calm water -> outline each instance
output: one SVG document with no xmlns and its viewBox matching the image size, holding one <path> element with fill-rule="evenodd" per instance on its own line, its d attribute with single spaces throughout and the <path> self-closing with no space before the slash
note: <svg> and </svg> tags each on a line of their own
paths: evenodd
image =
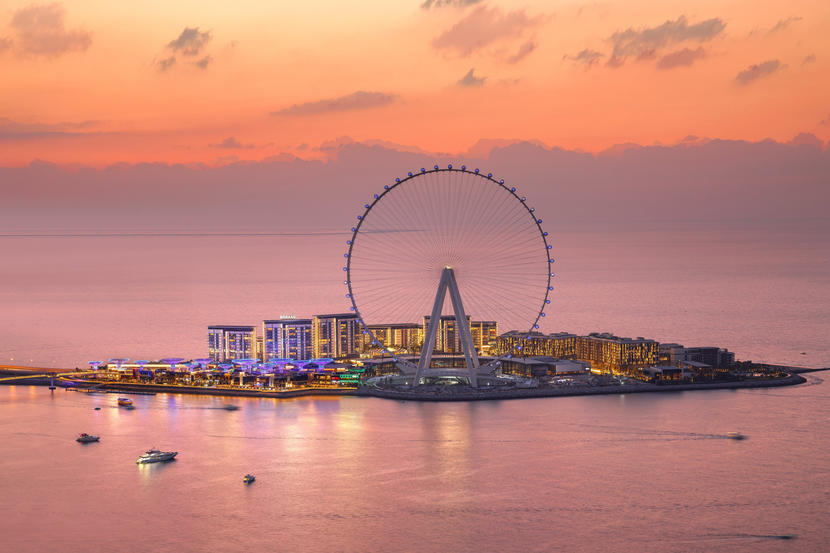
<svg viewBox="0 0 830 553">
<path fill-rule="evenodd" d="M 70 367 L 115 357 L 154 359 L 166 357 L 196 358 L 206 356 L 206 327 L 211 324 L 261 324 L 262 319 L 288 314 L 302 316 L 348 310 L 340 261 L 347 236 L 334 233 L 315 236 L 186 236 L 0 237 L 0 362 Z M 556 262 L 556 289 L 542 331 L 609 331 L 628 336 L 643 336 L 690 346 L 717 345 L 731 349 L 742 359 L 816 367 L 830 367 L 830 243 L 824 233 L 748 231 L 573 232 L 551 226 Z M 499 295 L 497 288 L 484 293 Z"/>
<path fill-rule="evenodd" d="M 4 507 L 0 525 L 2 551 L 283 551 L 408 552 L 479 551 L 756 552 L 825 550 L 830 536 L 827 515 L 830 508 L 830 386 L 820 372 L 805 385 L 779 389 L 545 399 L 479 403 L 423 404 L 359 398 L 260 400 L 164 395 L 135 397 L 135 411 L 116 408 L 114 395 L 88 395 L 33 387 L 0 387 L 0 488 Z M 137 467 L 134 459 L 150 446 L 180 451 L 175 463 Z M 99 444 L 80 445 L 72 440 L 82 430 L 103 436 Z M 747 435 L 745 442 L 726 439 L 725 434 L 736 429 Z M 250 470 L 258 480 L 247 488 L 240 480 Z M 218 409 L 226 401 L 242 407 L 234 412 Z M 787 542 L 774 537 L 796 535 Z"/>
</svg>

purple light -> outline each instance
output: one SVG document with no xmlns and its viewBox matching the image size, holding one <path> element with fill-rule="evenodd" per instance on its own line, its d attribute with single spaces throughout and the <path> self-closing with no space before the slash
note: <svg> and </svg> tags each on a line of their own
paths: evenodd
<svg viewBox="0 0 830 553">
<path fill-rule="evenodd" d="M 362 220 L 363 216 L 362 215 L 358 215 L 357 218 L 357 219 Z"/>
<path fill-rule="evenodd" d="M 395 181 L 396 183 L 400 183 L 400 178 L 396 178 Z"/>
<path fill-rule="evenodd" d="M 477 174 L 479 173 L 479 169 L 477 168 L 473 171 Z"/>
<path fill-rule="evenodd" d="M 344 258 L 348 258 L 349 256 L 348 252 L 347 254 L 346 252 L 344 255 Z"/>
<path fill-rule="evenodd" d="M 548 236 L 548 232 L 543 232 L 543 236 Z M 539 222 L 541 223 L 541 219 Z"/>
<path fill-rule="evenodd" d="M 408 176 L 411 177 L 413 176 L 413 173 L 412 172 L 408 172 Z"/>
<path fill-rule="evenodd" d="M 465 171 L 466 170 L 466 166 L 464 165 L 462 165 L 461 168 L 462 171 Z"/>
<path fill-rule="evenodd" d="M 539 325 L 537 324 L 535 324 L 534 327 L 535 329 L 539 329 Z"/>
<path fill-rule="evenodd" d="M 549 250 L 552 249 L 552 245 L 547 245 L 547 249 Z"/>
<path fill-rule="evenodd" d="M 556 276 L 555 273 L 551 272 L 550 275 L 551 277 L 555 277 Z"/>
<path fill-rule="evenodd" d="M 517 188 L 516 190 L 516 187 L 511 187 L 510 191 L 512 192 L 516 192 Z"/>
<path fill-rule="evenodd" d="M 347 267 L 343 267 L 343 271 L 348 271 L 348 268 Z"/>
<path fill-rule="evenodd" d="M 351 240 L 347 240 L 346 243 L 347 245 L 351 245 L 352 241 Z"/>
<path fill-rule="evenodd" d="M 448 169 L 452 169 L 452 164 L 449 164 L 448 167 Z"/>
<path fill-rule="evenodd" d="M 488 175 L 489 179 L 490 177 L 491 179 L 493 174 L 492 173 L 488 173 L 487 177 Z"/>
<path fill-rule="evenodd" d="M 422 174 L 423 173 L 427 172 L 426 171 L 426 170 L 423 166 L 421 169 Z"/>
<path fill-rule="evenodd" d="M 555 263 L 555 259 L 551 258 L 549 261 L 549 263 Z"/>
<path fill-rule="evenodd" d="M 439 169 L 439 166 L 438 165 L 434 165 L 434 169 L 437 170 Z"/>
<path fill-rule="evenodd" d="M 545 302 L 546 304 L 550 304 L 550 300 L 548 299 L 546 299 Z"/>
<path fill-rule="evenodd" d="M 351 230 L 353 232 L 357 231 L 356 230 L 356 227 L 351 227 L 350 231 Z"/>
<path fill-rule="evenodd" d="M 499 183 L 502 184 L 504 184 L 504 179 L 500 179 Z"/>
<path fill-rule="evenodd" d="M 375 194 L 373 195 L 374 199 L 378 199 L 379 197 L 379 195 L 377 194 Z"/>
<path fill-rule="evenodd" d="M 542 312 L 540 315 L 543 317 L 547 316 L 546 315 L 546 313 Z"/>
<path fill-rule="evenodd" d="M 364 208 L 365 207 L 367 210 L 370 206 L 369 204 L 365 204 Z"/>
<path fill-rule="evenodd" d="M 346 294 L 345 298 L 346 297 L 347 298 L 351 298 L 351 294 Z"/>
<path fill-rule="evenodd" d="M 550 286 L 548 287 L 549 291 L 553 291 L 554 287 L 552 286 Z"/>
<path fill-rule="evenodd" d="M 384 189 L 387 190 L 389 189 L 389 185 L 384 185 Z"/>
</svg>

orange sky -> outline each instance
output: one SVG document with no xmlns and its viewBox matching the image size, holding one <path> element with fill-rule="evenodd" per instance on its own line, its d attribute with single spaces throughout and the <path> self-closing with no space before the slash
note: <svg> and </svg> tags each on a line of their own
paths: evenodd
<svg viewBox="0 0 830 553">
<path fill-rule="evenodd" d="M 436 152 L 463 153 L 480 138 L 537 139 L 549 145 L 598 151 L 618 143 L 674 143 L 688 135 L 753 140 L 788 140 L 802 131 L 830 140 L 830 6 L 829 2 L 678 1 L 540 2 L 446 0 L 399 2 L 349 2 L 312 0 L 291 5 L 244 0 L 221 6 L 195 2 L 145 2 L 130 4 L 86 0 L 55 4 L 3 3 L 0 18 L 0 165 L 13 166 L 40 159 L 61 163 L 100 165 L 123 161 L 215 162 L 224 158 L 259 159 L 285 152 L 312 158 L 322 143 L 345 136 L 358 140 L 383 140 Z"/>
</svg>

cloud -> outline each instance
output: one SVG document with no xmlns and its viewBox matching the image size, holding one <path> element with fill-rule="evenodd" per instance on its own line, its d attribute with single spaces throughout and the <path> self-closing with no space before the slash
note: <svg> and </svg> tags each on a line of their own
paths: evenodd
<svg viewBox="0 0 830 553">
<path fill-rule="evenodd" d="M 736 75 L 735 79 L 739 84 L 746 85 L 758 79 L 772 74 L 782 69 L 787 66 L 781 64 L 779 60 L 775 59 L 762 62 L 763 63 L 751 65 L 746 69 L 741 71 Z"/>
<path fill-rule="evenodd" d="M 4 37 L 0 37 L 0 53 L 2 53 L 10 49 L 12 45 L 12 41 L 9 39 Z"/>
<path fill-rule="evenodd" d="M 276 116 L 285 115 L 291 116 L 312 115 L 321 113 L 360 110 L 388 105 L 397 99 L 397 95 L 378 92 L 358 91 L 339 97 L 297 104 L 269 113 Z"/>
<path fill-rule="evenodd" d="M 176 64 L 176 60 L 175 56 L 171 56 L 157 61 L 156 64 L 159 70 L 163 72 L 168 70 Z"/>
<path fill-rule="evenodd" d="M 785 19 L 778 21 L 775 26 L 770 29 L 767 34 L 772 34 L 776 33 L 785 29 L 795 22 L 800 21 L 804 18 L 795 16 L 793 17 L 789 17 Z"/>
<path fill-rule="evenodd" d="M 425 0 L 421 5 L 421 9 L 428 10 L 433 8 L 452 7 L 464 7 L 481 2 L 483 0 Z"/>
<path fill-rule="evenodd" d="M 457 85 L 464 87 L 482 87 L 487 77 L 476 77 L 474 74 L 474 68 L 471 68 L 467 74 L 458 81 L 457 80 Z"/>
<path fill-rule="evenodd" d="M 590 67 L 597 63 L 603 54 L 594 50 L 586 48 L 573 56 L 567 55 L 563 56 L 563 59 L 568 59 L 578 63 L 584 64 L 585 66 Z"/>
<path fill-rule="evenodd" d="M 665 55 L 657 62 L 656 67 L 663 70 L 679 67 L 690 66 L 696 61 L 705 57 L 706 53 L 701 46 L 695 50 L 685 48 Z"/>
<path fill-rule="evenodd" d="M 534 51 L 538 45 L 533 41 L 529 40 L 521 45 L 516 53 L 512 55 L 507 58 L 507 62 L 510 64 L 514 64 L 518 62 Z"/>
<path fill-rule="evenodd" d="M 67 138 L 85 136 L 94 133 L 86 132 L 81 132 L 95 126 L 98 122 L 97 121 L 63 122 L 53 124 L 33 123 L 20 123 L 7 118 L 0 117 L 0 141 L 29 140 L 33 140 L 45 138 L 62 137 Z"/>
<path fill-rule="evenodd" d="M 802 64 L 803 65 L 808 63 L 812 63 L 816 62 L 816 58 L 815 54 L 809 54 L 803 59 Z"/>
<path fill-rule="evenodd" d="M 210 31 L 200 31 L 198 27 L 191 28 L 187 26 L 177 38 L 167 44 L 167 48 L 175 53 L 180 53 L 185 56 L 198 56 L 209 42 L 212 40 L 212 35 Z"/>
<path fill-rule="evenodd" d="M 659 26 L 637 30 L 633 28 L 615 32 L 608 40 L 613 44 L 612 56 L 607 63 L 612 66 L 619 66 L 629 57 L 636 57 L 640 59 L 648 59 L 655 56 L 659 50 L 669 45 L 687 41 L 706 42 L 718 36 L 727 25 L 719 18 L 713 18 L 689 25 L 686 17 L 681 15 L 675 20 L 668 20 Z"/>
<path fill-rule="evenodd" d="M 203 58 L 193 63 L 197 66 L 197 67 L 204 70 L 211 63 L 213 58 L 209 55 L 208 55 Z"/>
<path fill-rule="evenodd" d="M 82 52 L 88 49 L 92 42 L 92 34 L 83 30 L 66 30 L 64 21 L 65 11 L 61 5 L 54 3 L 46 5 L 32 5 L 16 11 L 12 18 L 10 26 L 14 36 L 13 44 L 18 52 L 24 55 L 52 57 L 57 57 L 63 54 L 75 51 Z M 11 47 L 12 40 L 2 39 L 6 44 L 5 48 Z"/>
<path fill-rule="evenodd" d="M 215 144 L 209 144 L 210 147 L 224 149 L 251 149 L 256 147 L 256 145 L 252 143 L 246 144 L 239 142 L 236 138 L 232 137 L 226 137 L 222 142 Z"/>
<path fill-rule="evenodd" d="M 436 49 L 454 52 L 462 57 L 468 56 L 473 52 L 502 39 L 519 38 L 526 30 L 536 26 L 543 22 L 544 16 L 529 17 L 523 9 L 504 14 L 500 8 L 489 8 L 485 6 L 480 6 L 459 21 L 449 29 L 442 33 L 433 40 L 432 44 Z"/>
</svg>

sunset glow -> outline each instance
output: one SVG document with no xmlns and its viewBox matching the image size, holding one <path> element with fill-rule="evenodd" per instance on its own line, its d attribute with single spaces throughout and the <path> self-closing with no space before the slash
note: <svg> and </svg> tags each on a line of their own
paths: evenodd
<svg viewBox="0 0 830 553">
<path fill-rule="evenodd" d="M 597 152 L 621 143 L 674 144 L 689 136 L 730 139 L 788 141 L 800 133 L 811 133 L 824 141 L 830 139 L 830 6 L 820 2 L 607 2 L 585 5 L 573 2 L 487 2 L 465 1 L 362 2 L 344 7 L 341 2 L 265 3 L 242 0 L 230 7 L 191 2 L 146 2 L 128 7 L 101 1 L 40 4 L 11 1 L 0 10 L 0 70 L 4 76 L 0 104 L 0 165 L 21 166 L 38 159 L 59 163 L 101 166 L 119 162 L 214 163 L 237 159 L 259 160 L 286 152 L 304 158 L 325 158 L 325 144 L 346 137 L 359 141 L 383 141 L 437 153 L 465 153 L 478 139 L 537 140 L 547 145 Z"/>
</svg>

